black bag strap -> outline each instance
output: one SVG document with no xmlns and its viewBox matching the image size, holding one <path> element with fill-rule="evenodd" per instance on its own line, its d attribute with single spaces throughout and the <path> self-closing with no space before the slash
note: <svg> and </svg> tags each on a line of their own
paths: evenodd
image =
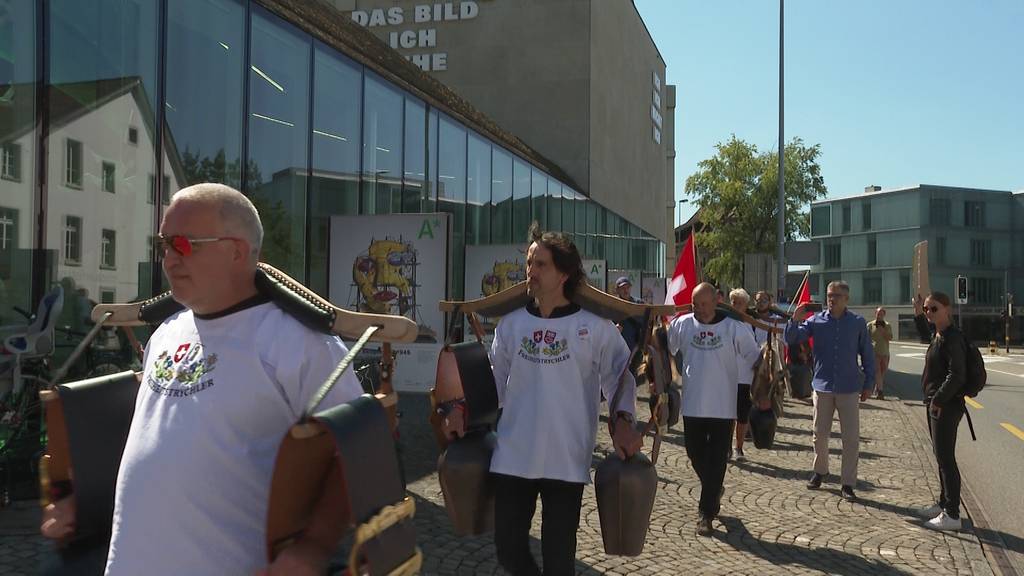
<svg viewBox="0 0 1024 576">
<path fill-rule="evenodd" d="M 964 410 L 965 416 L 966 416 L 970 432 L 972 437 L 972 441 L 976 441 L 977 439 L 970 414 L 965 403 Z"/>
</svg>

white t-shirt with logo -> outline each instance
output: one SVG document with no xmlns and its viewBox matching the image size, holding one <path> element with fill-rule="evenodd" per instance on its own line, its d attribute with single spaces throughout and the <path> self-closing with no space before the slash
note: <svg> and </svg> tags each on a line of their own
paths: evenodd
<svg viewBox="0 0 1024 576">
<path fill-rule="evenodd" d="M 629 351 L 618 330 L 611 322 L 582 309 L 562 317 L 546 319 L 532 314 L 524 308 L 503 317 L 496 328 L 491 357 L 494 375 L 503 412 L 497 428 L 497 445 L 490 464 L 492 472 L 532 479 L 542 478 L 589 484 L 592 454 L 595 445 L 602 390 L 610 403 L 621 380 L 625 386 L 617 407 L 609 407 L 610 411 L 635 412 L 635 381 L 627 370 Z"/>
<path fill-rule="evenodd" d="M 676 318 L 671 322 L 668 332 L 669 349 L 672 354 L 682 352 L 683 392 L 681 415 L 689 417 L 736 419 L 738 372 L 741 368 L 751 372 L 759 352 L 752 332 L 746 324 L 727 317 L 710 324 L 699 323 L 692 313 Z"/>
<path fill-rule="evenodd" d="M 201 575 L 250 574 L 266 565 L 265 531 L 270 482 L 279 444 L 317 389 L 348 351 L 338 337 L 313 332 L 271 303 L 262 303 L 216 319 L 202 320 L 186 309 L 162 323 L 147 344 L 143 378 L 117 480 L 112 538 L 106 571 L 107 575 Z M 321 404 L 317 411 L 357 398 L 363 392 L 353 372 L 348 369 Z"/>
</svg>

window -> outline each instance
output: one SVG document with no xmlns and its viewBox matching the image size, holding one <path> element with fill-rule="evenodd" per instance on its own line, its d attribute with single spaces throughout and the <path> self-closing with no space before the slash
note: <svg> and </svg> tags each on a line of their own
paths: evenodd
<svg viewBox="0 0 1024 576">
<path fill-rule="evenodd" d="M 531 196 L 531 170 L 529 165 L 515 157 L 513 161 L 513 213 L 512 242 L 525 242 L 527 233 L 532 219 Z"/>
<path fill-rule="evenodd" d="M 166 3 L 166 49 L 162 51 L 166 58 L 166 105 L 160 107 L 164 110 L 166 134 L 172 134 L 178 151 L 182 153 L 184 172 L 182 187 L 201 182 L 215 182 L 227 184 L 237 188 L 241 186 L 242 168 L 241 153 L 242 145 L 244 72 L 245 2 L 217 0 L 186 0 Z M 250 182 L 257 180 L 255 172 L 266 168 L 250 162 L 248 167 Z M 163 192 L 166 198 L 171 192 L 166 186 Z M 268 73 L 277 83 L 281 80 Z"/>
<path fill-rule="evenodd" d="M 466 179 L 467 133 L 463 126 L 442 115 L 439 122 L 438 147 L 438 210 L 452 214 L 450 219 L 452 231 L 450 280 L 449 284 L 453 297 L 461 298 L 464 292 L 464 263 L 466 239 L 465 231 L 466 205 Z"/>
<path fill-rule="evenodd" d="M 171 189 L 170 176 L 165 175 L 162 179 L 162 187 L 161 191 L 162 195 L 162 205 L 169 205 L 171 197 L 175 191 Z"/>
<path fill-rule="evenodd" d="M 847 233 L 851 231 L 852 213 L 852 205 L 848 203 L 842 205 L 842 232 Z"/>
<path fill-rule="evenodd" d="M 997 305 L 1001 303 L 1002 295 L 1002 279 L 996 278 L 972 277 L 969 279 L 970 287 L 970 297 L 969 302 L 981 305 Z"/>
<path fill-rule="evenodd" d="M 964 206 L 965 214 L 964 218 L 965 226 L 970 227 L 985 227 L 985 205 L 983 202 L 971 201 L 965 201 Z"/>
<path fill-rule="evenodd" d="M 973 266 L 991 266 L 991 261 L 992 241 L 989 239 L 972 239 L 970 242 L 970 264 Z"/>
<path fill-rule="evenodd" d="M 509 153 L 495 145 L 493 152 L 492 184 L 491 182 L 492 197 L 491 242 L 498 244 L 512 243 L 513 193 L 513 158 Z"/>
<path fill-rule="evenodd" d="M 253 5 L 251 16 L 249 85 L 248 150 L 246 169 L 248 177 L 247 194 L 259 211 L 270 240 L 263 245 L 262 259 L 298 279 L 305 279 L 307 186 L 308 143 L 310 139 L 310 77 L 312 42 L 308 35 L 265 10 Z"/>
<path fill-rule="evenodd" d="M 842 266 L 841 251 L 841 244 L 838 242 L 833 242 L 825 244 L 825 268 L 839 268 Z"/>
<path fill-rule="evenodd" d="M 135 127 L 129 127 L 127 137 L 128 142 L 133 145 L 138 145 L 138 129 Z"/>
<path fill-rule="evenodd" d="M 491 170 L 491 147 L 490 143 L 470 132 L 468 148 L 467 195 L 467 211 L 466 234 L 468 244 L 486 244 L 490 242 Z"/>
<path fill-rule="evenodd" d="M 362 144 L 362 201 L 361 214 L 386 214 L 400 211 L 401 200 L 403 124 L 404 100 L 403 94 L 375 76 L 367 74 L 365 80 Z"/>
<path fill-rule="evenodd" d="M 867 266 L 877 266 L 877 239 L 875 235 L 872 235 L 867 238 Z"/>
<path fill-rule="evenodd" d="M 811 210 L 811 237 L 827 236 L 831 235 L 831 205 L 825 205 L 821 206 L 814 206 Z"/>
<path fill-rule="evenodd" d="M 947 264 L 947 242 L 945 237 L 937 237 L 936 240 L 935 263 L 943 265 Z"/>
<path fill-rule="evenodd" d="M 64 258 L 65 264 L 72 265 L 79 265 L 81 261 L 81 245 L 82 219 L 79 217 L 69 215 L 65 217 L 64 236 Z"/>
<path fill-rule="evenodd" d="M 882 279 L 880 275 L 868 275 L 863 278 L 863 304 L 878 304 L 882 303 Z"/>
<path fill-rule="evenodd" d="M 75 140 L 69 139 L 66 141 L 65 162 L 65 182 L 69 187 L 82 188 L 82 143 Z"/>
<path fill-rule="evenodd" d="M 115 167 L 114 163 L 104 162 L 102 164 L 102 188 L 104 192 L 115 193 Z"/>
<path fill-rule="evenodd" d="M 148 194 L 147 199 L 148 203 L 152 204 L 156 204 L 156 179 L 154 174 L 148 174 Z"/>
<path fill-rule="evenodd" d="M 872 226 L 872 207 L 870 201 L 866 201 L 862 203 L 862 224 L 863 230 L 871 230 Z"/>
<path fill-rule="evenodd" d="M 21 181 L 21 171 L 20 167 L 21 159 L 21 148 L 20 144 L 12 142 L 4 143 L 0 149 L 0 177 L 8 180 L 17 181 Z"/>
<path fill-rule="evenodd" d="M 115 288 L 109 287 L 100 287 L 99 289 L 100 303 L 106 304 L 107 303 L 116 303 L 116 293 Z"/>
<path fill-rule="evenodd" d="M 15 245 L 17 237 L 16 238 L 15 230 L 17 219 L 17 213 L 14 209 L 0 207 L 0 251 L 12 251 Z"/>
<path fill-rule="evenodd" d="M 900 287 L 900 297 L 899 304 L 905 304 L 911 302 L 911 272 L 908 270 L 901 270 L 899 275 Z"/>
<path fill-rule="evenodd" d="M 547 178 L 543 171 L 536 168 L 532 168 L 531 190 L 532 206 L 532 218 L 543 228 L 547 221 L 546 217 L 548 204 L 546 199 L 547 187 Z"/>
<path fill-rule="evenodd" d="M 950 199 L 944 198 L 933 198 L 929 200 L 930 216 L 930 223 L 934 226 L 948 226 L 951 222 L 951 203 Z"/>
<path fill-rule="evenodd" d="M 18 214 L 16 210 L 9 208 L 0 207 L 0 279 L 7 283 L 8 290 L 13 289 L 13 287 L 9 282 L 12 278 L 15 259 L 15 254 L 17 247 L 17 228 Z M 10 296 L 10 291 L 5 295 Z"/>
<path fill-rule="evenodd" d="M 326 295 L 328 287 L 327 275 L 329 263 L 328 250 L 330 216 L 335 215 L 355 215 L 359 213 L 359 175 L 360 171 L 362 68 L 328 47 L 317 43 L 314 53 L 313 120 L 312 131 L 312 160 L 309 280 L 312 290 Z M 424 121 L 420 119 L 420 152 L 422 156 Z M 411 176 L 407 169 L 406 177 L 407 187 Z M 421 159 L 419 172 L 423 172 Z"/>
<path fill-rule="evenodd" d="M 100 267 L 107 269 L 116 269 L 116 231 L 103 228 L 101 235 L 100 260 Z"/>
<path fill-rule="evenodd" d="M 548 178 L 546 197 L 547 195 L 547 218 L 545 230 L 558 231 L 565 231 L 562 226 L 561 215 L 562 202 L 561 187 L 560 183 L 553 178 Z"/>
<path fill-rule="evenodd" d="M 405 101 L 403 191 L 402 211 L 406 213 L 412 213 L 424 211 L 424 202 L 427 198 L 427 189 L 424 184 L 426 179 L 426 109 L 425 104 L 408 96 Z"/>
</svg>

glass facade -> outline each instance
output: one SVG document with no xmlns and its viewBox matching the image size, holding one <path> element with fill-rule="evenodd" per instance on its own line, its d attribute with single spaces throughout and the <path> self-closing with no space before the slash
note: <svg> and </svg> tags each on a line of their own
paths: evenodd
<svg viewBox="0 0 1024 576">
<path fill-rule="evenodd" d="M 201 181 L 221 182 L 243 190 L 259 208 L 265 228 L 263 259 L 327 295 L 330 216 L 444 211 L 451 214 L 448 297 L 462 297 L 466 245 L 524 243 L 531 221 L 571 234 L 586 258 L 609 258 L 609 268 L 640 268 L 662 276 L 664 247 L 657 239 L 615 215 L 530 161 L 379 75 L 252 0 L 95 0 L 49 0 L 45 14 L 34 0 L 0 0 L 0 211 L 0 325 L 25 321 L 12 307 L 30 310 L 55 283 L 65 287 L 65 304 L 58 324 L 76 333 L 86 332 L 93 303 L 148 298 L 164 289 L 154 241 L 162 211 L 176 190 Z"/>
</svg>

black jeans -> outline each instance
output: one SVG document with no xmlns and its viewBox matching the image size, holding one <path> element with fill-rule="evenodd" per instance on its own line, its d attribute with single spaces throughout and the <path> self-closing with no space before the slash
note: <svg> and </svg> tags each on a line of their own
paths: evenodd
<svg viewBox="0 0 1024 576">
<path fill-rule="evenodd" d="M 962 399 L 956 398 L 943 407 L 940 415 L 937 419 L 929 412 L 928 423 L 933 446 L 933 450 L 938 466 L 941 491 L 938 503 L 951 518 L 959 518 L 961 483 L 961 477 L 956 460 L 955 453 L 958 427 L 966 409 Z"/>
<path fill-rule="evenodd" d="M 726 471 L 732 433 L 733 419 L 704 418 L 683 416 L 684 436 L 686 451 L 693 467 L 701 482 L 701 491 L 699 507 L 700 513 L 707 518 L 715 518 L 720 510 L 720 497 Z"/>
<path fill-rule="evenodd" d="M 529 549 L 529 533 L 536 507 L 538 494 L 542 502 L 542 516 L 541 543 L 544 569 L 543 574 L 550 576 L 574 575 L 575 556 L 577 544 L 576 536 L 579 525 L 584 484 L 546 479 L 530 479 L 500 474 L 492 474 L 495 488 L 495 533 L 494 537 L 498 560 L 504 570 L 513 576 L 538 576 L 542 573 Z"/>
</svg>

